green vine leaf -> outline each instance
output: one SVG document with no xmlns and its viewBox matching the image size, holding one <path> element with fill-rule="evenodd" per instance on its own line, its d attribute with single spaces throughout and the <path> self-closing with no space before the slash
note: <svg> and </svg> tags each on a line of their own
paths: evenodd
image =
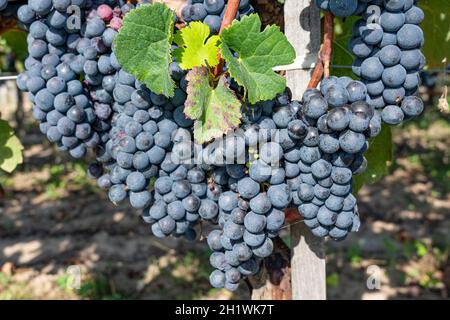
<svg viewBox="0 0 450 320">
<path fill-rule="evenodd" d="M 180 48 L 175 49 L 173 54 L 182 69 L 187 70 L 196 67 L 204 66 L 215 67 L 219 62 L 218 55 L 219 49 L 218 47 L 219 37 L 216 35 L 210 37 L 210 30 L 209 26 L 201 22 L 191 22 L 188 26 L 177 31 L 174 37 L 174 41 Z"/>
<path fill-rule="evenodd" d="M 448 0 L 423 0 L 417 3 L 419 7 L 421 7 L 426 17 L 420 25 L 424 33 L 425 40 L 425 44 L 422 51 L 426 58 L 428 67 L 433 68 L 443 68 L 443 60 L 446 59 L 447 63 L 450 59 L 450 25 L 449 20 L 450 18 L 448 12 L 449 4 Z M 439 50 L 437 50 L 437 44 L 439 44 Z M 443 8 L 447 8 L 447 10 L 443 10 Z"/>
<path fill-rule="evenodd" d="M 355 176 L 353 185 L 355 194 L 357 193 L 364 184 L 373 184 L 389 173 L 388 170 L 393 158 L 393 145 L 391 128 L 388 126 L 383 124 L 380 134 L 373 139 L 369 141 L 370 148 L 368 150 L 364 155 L 369 163 L 366 171 L 360 175 Z"/>
<path fill-rule="evenodd" d="M 348 49 L 348 43 L 352 37 L 352 25 L 360 18 L 351 16 L 344 19 L 335 17 L 334 22 L 333 52 L 332 60 L 331 73 L 336 76 L 348 76 L 357 79 L 351 68 L 335 68 L 332 66 L 351 66 L 353 63 L 354 57 Z"/>
<path fill-rule="evenodd" d="M 286 79 L 273 71 L 272 68 L 276 66 L 292 64 L 296 56 L 294 49 L 285 36 L 280 30 L 278 26 L 273 25 L 267 27 L 261 32 L 261 21 L 258 15 L 253 14 L 249 16 L 246 16 L 240 21 L 235 20 L 230 27 L 226 28 L 222 33 L 220 37 L 221 41 L 221 53 L 228 65 L 228 69 L 232 77 L 236 80 L 238 84 L 244 87 L 250 103 L 254 104 L 260 101 L 273 99 L 276 95 L 283 92 L 286 87 Z M 238 59 L 233 55 L 232 50 L 238 54 Z"/>
<path fill-rule="evenodd" d="M 10 126 L 6 120 L 0 120 L 0 169 L 1 169 L 9 173 L 13 172 L 17 166 L 23 162 L 23 156 L 22 154 L 23 146 L 18 138 L 14 133 L 14 130 Z"/>
<path fill-rule="evenodd" d="M 15 55 L 17 60 L 24 60 L 28 56 L 27 41 L 26 43 L 27 33 L 25 32 L 12 30 L 7 32 L 6 32 L 1 35 L 0 40 L 4 39 L 7 49 L 10 49 Z"/>
<path fill-rule="evenodd" d="M 174 93 L 175 82 L 170 78 L 169 65 L 172 61 L 171 54 L 171 45 L 173 34 L 174 14 L 168 7 L 160 3 L 156 3 L 151 5 L 143 5 L 136 9 L 129 12 L 125 17 L 121 28 L 114 42 L 114 51 L 119 62 L 126 71 L 134 75 L 137 79 L 145 84 L 149 89 L 158 94 L 162 94 L 168 97 L 172 97 Z"/>
<path fill-rule="evenodd" d="M 195 67 L 185 76 L 188 82 L 187 91 L 187 98 L 184 111 L 187 117 L 194 120 L 194 137 L 197 142 L 201 144 L 222 136 L 239 125 L 241 115 L 240 110 L 241 102 L 238 100 L 233 91 L 228 88 L 225 75 L 220 78 L 216 88 L 212 87 L 209 81 L 208 69 L 205 67 Z"/>
</svg>

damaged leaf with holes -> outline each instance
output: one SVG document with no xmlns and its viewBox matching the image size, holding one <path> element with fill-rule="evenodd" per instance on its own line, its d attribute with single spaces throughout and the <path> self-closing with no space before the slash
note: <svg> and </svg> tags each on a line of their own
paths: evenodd
<svg viewBox="0 0 450 320">
<path fill-rule="evenodd" d="M 187 117 L 194 120 L 194 137 L 197 143 L 201 144 L 212 140 L 212 139 L 221 137 L 232 129 L 237 128 L 240 123 L 241 114 L 240 109 L 241 104 L 231 89 L 230 91 L 224 75 L 220 78 L 215 88 L 211 85 L 207 67 L 195 67 L 188 73 L 186 78 L 188 82 L 187 92 L 188 96 L 185 105 L 184 111 Z"/>
</svg>

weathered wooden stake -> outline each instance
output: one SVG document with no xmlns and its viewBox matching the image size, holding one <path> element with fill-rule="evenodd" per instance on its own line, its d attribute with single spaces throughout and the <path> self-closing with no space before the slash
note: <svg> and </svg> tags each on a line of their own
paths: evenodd
<svg viewBox="0 0 450 320">
<path fill-rule="evenodd" d="M 290 261 L 291 253 L 289 247 L 285 244 L 281 238 L 278 237 L 273 239 L 274 247 L 274 253 L 263 261 L 260 272 L 247 280 L 252 290 L 252 300 L 292 300 L 291 278 Z"/>
<path fill-rule="evenodd" d="M 287 72 L 287 84 L 292 93 L 292 99 L 301 100 L 303 94 L 306 89 L 311 76 L 311 67 L 315 63 L 320 47 L 321 42 L 320 21 L 320 11 L 315 5 L 313 0 L 286 0 L 284 8 L 285 22 L 285 33 L 288 39 L 295 49 L 298 57 L 297 62 L 298 66 Z M 291 266 L 292 298 L 298 300 L 321 300 L 326 299 L 326 282 L 325 263 L 324 244 L 322 239 L 314 237 L 306 226 L 302 223 L 296 223 L 291 226 L 291 241 L 292 247 Z"/>
</svg>

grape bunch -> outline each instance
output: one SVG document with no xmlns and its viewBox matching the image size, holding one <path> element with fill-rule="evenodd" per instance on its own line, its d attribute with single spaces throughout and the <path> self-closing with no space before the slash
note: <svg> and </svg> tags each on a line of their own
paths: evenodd
<svg viewBox="0 0 450 320">
<path fill-rule="evenodd" d="M 174 96 L 170 99 L 152 92 L 120 67 L 116 62 L 114 51 L 110 55 L 115 73 L 103 77 L 99 89 L 112 93 L 113 101 L 110 109 L 102 104 L 96 110 L 98 115 L 101 110 L 110 120 L 110 129 L 103 145 L 97 146 L 97 162 L 90 168 L 96 168 L 89 174 L 97 179 L 98 185 L 103 189 L 108 190 L 108 196 L 112 202 L 117 203 L 128 199 L 132 207 L 144 210 L 144 220 L 151 223 L 154 235 L 161 237 L 170 234 L 177 236 L 185 235 L 189 240 L 195 238 L 195 232 L 191 227 L 200 217 L 196 211 L 197 196 L 204 190 L 205 182 L 200 180 L 194 187 L 191 175 L 192 164 L 187 161 L 191 155 L 193 122 L 184 116 L 184 103 L 186 99 L 186 84 L 185 73 L 174 60 L 170 66 L 170 75 L 177 85 Z M 154 214 L 163 207 L 167 207 L 169 215 L 160 217 L 163 213 Z M 170 192 L 165 192 L 166 188 L 158 189 L 165 184 L 171 186 Z M 208 202 L 204 200 L 201 208 L 208 207 Z M 101 15 L 100 10 L 103 6 L 97 8 L 97 14 Z M 128 12 L 122 5 L 121 12 Z M 103 170 L 96 169 L 103 166 Z"/>
<path fill-rule="evenodd" d="M 40 130 L 62 150 L 66 150 L 75 158 L 82 158 L 90 147 L 95 149 L 97 162 L 89 166 L 88 175 L 98 180 L 98 185 L 108 191 L 109 197 L 114 204 L 129 198 L 132 206 L 138 209 L 147 208 L 154 195 L 148 191 L 150 180 L 163 174 L 174 151 L 184 152 L 180 146 L 173 150 L 173 133 L 180 128 L 190 128 L 193 122 L 185 118 L 183 109 L 186 98 L 186 85 L 185 74 L 175 61 L 170 65 L 170 73 L 178 88 L 171 99 L 153 93 L 133 76 L 121 68 L 112 49 L 114 39 L 122 25 L 123 16 L 137 6 L 150 2 L 145 0 L 136 5 L 126 1 L 106 0 L 91 1 L 77 0 L 29 0 L 28 4 L 20 7 L 18 13 L 19 18 L 29 32 L 28 43 L 30 56 L 25 61 L 26 71 L 19 76 L 17 82 L 20 89 L 28 92 L 33 105 L 33 115 L 40 123 Z M 72 27 L 67 9 L 74 4 L 83 10 L 81 26 Z"/>
<path fill-rule="evenodd" d="M 286 175 L 283 168 L 284 154 L 283 148 L 288 149 L 299 143 L 301 137 L 293 135 L 290 138 L 287 124 L 290 120 L 283 117 L 287 114 L 295 113 L 288 104 L 288 96 L 282 96 L 275 101 L 270 101 L 251 106 L 244 105 L 242 109 L 244 124 L 240 129 L 212 143 L 200 152 L 198 163 L 206 169 L 213 184 L 207 183 L 206 199 L 202 199 L 199 214 L 202 218 L 218 225 L 219 229 L 215 229 L 209 233 L 207 240 L 209 246 L 213 252 L 210 258 L 210 263 L 215 269 L 210 276 L 211 285 L 216 288 L 225 288 L 232 291 L 236 290 L 240 280 L 258 272 L 260 261 L 271 254 L 273 250 L 272 238 L 277 236 L 284 223 L 285 215 L 283 210 L 289 206 L 291 201 L 291 189 L 286 180 Z M 275 111 L 281 112 L 276 116 L 273 120 Z M 264 142 L 259 150 L 258 146 L 260 142 Z M 290 128 L 295 133 L 295 127 Z"/>
<path fill-rule="evenodd" d="M 382 124 L 378 113 L 364 102 L 367 93 L 364 83 L 347 78 L 331 78 L 322 80 L 322 92 L 315 90 L 306 91 L 303 102 L 291 101 L 286 93 L 276 99 L 251 106 L 244 104 L 242 108 L 243 126 L 195 153 L 192 137 L 192 122 L 184 118 L 181 104 L 144 90 L 140 95 L 147 97 L 147 103 L 138 109 L 131 95 L 123 105 L 116 104 L 109 140 L 106 144 L 106 158 L 98 158 L 109 170 L 98 179 L 100 187 L 108 189 L 110 199 L 116 203 L 129 197 L 131 205 L 136 208 L 143 208 L 143 219 L 150 224 L 153 234 L 158 237 L 173 235 L 193 239 L 197 236 L 193 228 L 200 219 L 220 226 L 208 236 L 208 242 L 214 253 L 211 257 L 211 264 L 215 269 L 210 279 L 213 286 L 236 290 L 239 280 L 257 272 L 261 259 L 270 255 L 273 249 L 272 238 L 277 236 L 284 223 L 284 209 L 293 206 L 298 208 L 315 235 L 340 240 L 359 227 L 356 199 L 351 195 L 352 175 L 362 172 L 367 165 L 362 153 L 368 148 L 367 139 L 378 134 Z M 185 92 L 185 74 L 172 73 L 178 75 L 180 91 Z"/>
<path fill-rule="evenodd" d="M 202 21 L 210 27 L 211 33 L 218 33 L 220 28 L 223 17 L 225 13 L 227 4 L 226 5 L 227 0 L 188 0 L 187 5 L 182 8 L 181 13 L 181 17 L 185 22 Z M 236 20 L 243 16 L 248 15 L 255 12 L 254 8 L 251 5 L 249 0 L 241 0 L 239 6 L 236 16 Z"/>
<path fill-rule="evenodd" d="M 301 215 L 305 218 L 304 223 L 311 228 L 313 234 L 320 237 L 329 236 L 336 240 L 342 240 L 352 231 L 357 231 L 360 224 L 356 200 L 352 194 L 353 176 L 364 172 L 367 166 L 367 161 L 363 154 L 369 148 L 368 139 L 378 135 L 381 129 L 381 119 L 379 113 L 366 102 L 366 86 L 361 82 L 344 77 L 340 78 L 331 77 L 323 80 L 320 89 L 311 89 L 305 92 L 303 99 L 304 106 L 303 113 L 306 117 L 313 120 L 311 124 L 316 123 L 312 127 L 315 133 L 315 139 L 305 139 L 304 144 L 299 151 L 299 166 L 304 178 L 298 189 L 298 209 Z"/>
<path fill-rule="evenodd" d="M 362 15 L 361 19 L 356 22 L 353 27 L 353 36 L 349 43 L 350 50 L 356 57 L 353 64 L 353 72 L 363 80 L 367 87 L 368 95 L 368 103 L 375 108 L 380 110 L 383 121 L 391 125 L 395 125 L 422 113 L 423 105 L 416 95 L 420 82 L 420 70 L 425 66 L 425 58 L 421 51 L 424 41 L 424 35 L 419 25 L 424 18 L 424 12 L 411 0 L 387 0 L 381 3 L 374 1 Z"/>
<path fill-rule="evenodd" d="M 250 113 L 243 109 L 244 123 L 240 130 L 227 136 L 221 149 L 215 149 L 213 157 L 215 170 L 220 167 L 222 157 L 229 155 L 234 162 L 243 157 L 245 164 L 225 164 L 222 175 L 214 175 L 216 181 L 222 181 L 222 192 L 217 201 L 218 207 L 217 222 L 220 228 L 212 231 L 208 236 L 208 244 L 213 253 L 210 258 L 210 263 L 216 269 L 211 273 L 210 280 L 213 287 L 236 290 L 239 280 L 254 274 L 259 270 L 260 261 L 271 254 L 273 250 L 272 238 L 276 237 L 284 224 L 285 217 L 284 208 L 296 207 L 315 236 L 322 237 L 328 236 L 336 240 L 343 240 L 350 232 L 359 230 L 360 222 L 356 200 L 352 193 L 352 177 L 366 170 L 367 162 L 363 155 L 368 148 L 368 139 L 377 135 L 381 129 L 381 119 L 378 112 L 365 102 L 367 93 L 364 83 L 346 77 L 340 78 L 332 77 L 322 80 L 321 90 L 311 89 L 306 92 L 302 101 L 290 101 L 287 95 L 280 96 L 274 101 L 264 102 L 252 107 Z"/>
<path fill-rule="evenodd" d="M 102 1 L 66 0 L 29 0 L 28 4 L 20 7 L 18 11 L 18 17 L 29 33 L 27 37 L 29 56 L 25 61 L 26 71 L 18 76 L 17 82 L 19 89 L 29 92 L 29 96 L 33 104 L 33 115 L 40 123 L 40 130 L 52 142 L 56 143 L 61 150 L 68 151 L 74 158 L 82 158 L 86 153 L 88 148 L 96 148 L 107 141 L 113 102 L 114 74 L 119 67 L 111 52 L 112 41 L 120 24 L 122 13 L 121 8 L 112 9 Z M 72 25 L 73 17 L 68 14 L 68 8 L 73 5 L 83 10 L 81 25 Z"/>
</svg>

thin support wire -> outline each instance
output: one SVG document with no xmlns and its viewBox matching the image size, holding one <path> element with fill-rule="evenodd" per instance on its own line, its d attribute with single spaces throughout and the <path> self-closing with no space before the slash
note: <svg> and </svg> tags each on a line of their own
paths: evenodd
<svg viewBox="0 0 450 320">
<path fill-rule="evenodd" d="M 10 75 L 6 76 L 0 76 L 0 81 L 16 80 L 18 77 L 18 75 Z"/>
<path fill-rule="evenodd" d="M 17 73 L 8 73 L 5 75 L 1 75 L 0 73 L 0 81 L 15 80 L 16 80 L 19 74 Z M 433 69 L 427 69 L 423 71 L 434 73 L 445 74 L 450 74 L 450 69 L 446 69 L 432 68 Z M 332 65 L 329 67 L 337 69 L 351 69 L 352 67 L 353 66 L 341 65 Z M 304 69 L 314 69 L 314 67 L 309 67 L 311 68 L 301 68 Z"/>
</svg>

